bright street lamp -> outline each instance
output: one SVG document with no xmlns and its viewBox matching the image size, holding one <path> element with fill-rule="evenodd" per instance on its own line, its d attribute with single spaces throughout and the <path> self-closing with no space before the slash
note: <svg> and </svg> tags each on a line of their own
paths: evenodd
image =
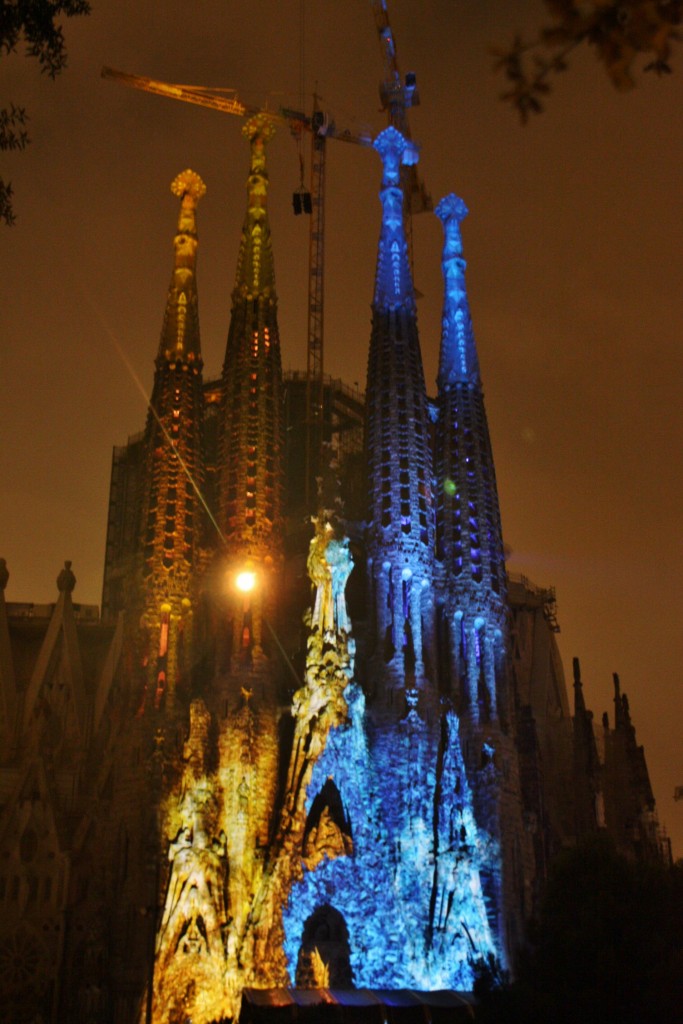
<svg viewBox="0 0 683 1024">
<path fill-rule="evenodd" d="M 256 572 L 249 570 L 243 570 L 238 573 L 235 578 L 235 585 L 239 591 L 245 594 L 249 593 L 255 588 L 257 580 Z"/>
</svg>

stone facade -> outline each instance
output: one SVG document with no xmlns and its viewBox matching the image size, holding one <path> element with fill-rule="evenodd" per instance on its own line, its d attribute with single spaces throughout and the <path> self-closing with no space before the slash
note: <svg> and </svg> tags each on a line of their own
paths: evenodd
<svg viewBox="0 0 683 1024">
<path fill-rule="evenodd" d="M 72 602 L 75 579 L 69 562 L 59 575 L 57 603 L 45 607 L 6 605 L 7 567 L 0 562 L 0 988 L 4 1021 L 206 1024 L 236 1016 L 244 987 L 471 989 L 475 961 L 492 955 L 509 965 L 554 854 L 586 832 L 605 828 L 630 857 L 664 857 L 645 762 L 617 679 L 614 722 L 596 728 L 585 701 L 577 662 L 572 716 L 556 643 L 553 593 L 506 577 L 495 474 L 466 290 L 460 226 L 465 204 L 450 195 L 436 209 L 445 229 L 443 331 L 436 403 L 427 401 L 403 214 L 399 167 L 407 141 L 392 127 L 374 143 L 382 160 L 381 217 L 367 381 L 364 458 L 360 442 L 362 401 L 338 383 L 324 384 L 328 461 L 314 509 L 302 506 L 301 457 L 287 438 L 303 437 L 301 388 L 282 380 L 274 269 L 267 205 L 266 145 L 272 126 L 258 117 L 244 127 L 252 151 L 224 372 L 220 381 L 203 383 L 196 279 L 198 176 L 187 170 L 172 184 L 181 206 L 147 427 L 114 453 L 102 614 Z"/>
</svg>

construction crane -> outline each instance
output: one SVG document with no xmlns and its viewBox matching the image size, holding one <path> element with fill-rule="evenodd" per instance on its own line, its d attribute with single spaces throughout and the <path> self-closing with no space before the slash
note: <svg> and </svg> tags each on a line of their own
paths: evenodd
<svg viewBox="0 0 683 1024">
<path fill-rule="evenodd" d="M 311 135 L 311 165 L 310 194 L 301 188 L 294 193 L 294 211 L 310 213 L 307 356 L 307 408 L 305 470 L 306 489 L 305 498 L 307 510 L 312 507 L 315 496 L 315 480 L 322 470 L 324 383 L 323 370 L 325 185 L 326 143 L 329 138 L 369 147 L 372 143 L 371 133 L 349 128 L 339 129 L 332 118 L 319 109 L 316 96 L 311 114 L 282 107 L 274 111 L 243 103 L 238 97 L 235 89 L 215 88 L 167 83 L 105 67 L 101 70 L 103 77 L 143 91 L 198 105 L 244 118 L 263 113 L 276 123 L 287 125 L 295 136 L 301 137 L 304 132 Z"/>
<path fill-rule="evenodd" d="M 382 108 L 387 111 L 389 124 L 398 129 L 408 140 L 412 140 L 407 110 L 420 104 L 415 73 L 410 72 L 403 77 L 399 70 L 396 45 L 390 22 L 386 0 L 370 0 L 384 63 L 384 78 L 380 84 L 380 97 Z M 402 183 L 404 194 L 404 215 L 407 239 L 412 263 L 412 215 L 433 210 L 432 199 L 417 171 L 417 150 L 414 146 L 402 168 Z"/>
<path fill-rule="evenodd" d="M 274 111 L 243 103 L 234 88 L 212 88 L 163 82 L 104 67 L 101 76 L 140 90 L 245 118 L 264 113 L 276 123 L 287 125 L 298 139 L 308 132 L 311 139 L 310 192 L 301 185 L 293 194 L 294 212 L 310 214 L 309 239 L 305 472 L 305 502 L 307 510 L 313 510 L 316 496 L 316 478 L 322 475 L 324 428 L 324 293 L 326 142 L 331 139 L 367 146 L 372 144 L 371 132 L 348 128 L 340 129 L 332 117 L 320 109 L 315 95 L 311 114 L 282 107 Z M 389 120 L 406 138 L 411 139 L 407 110 L 420 102 L 414 73 L 408 73 L 403 81 L 398 67 L 395 42 L 389 20 L 386 0 L 371 0 L 377 30 L 384 61 L 385 75 L 380 87 L 380 96 Z M 404 166 L 402 176 L 406 235 L 412 264 L 412 215 L 433 209 L 432 200 L 417 172 L 415 161 Z"/>
</svg>

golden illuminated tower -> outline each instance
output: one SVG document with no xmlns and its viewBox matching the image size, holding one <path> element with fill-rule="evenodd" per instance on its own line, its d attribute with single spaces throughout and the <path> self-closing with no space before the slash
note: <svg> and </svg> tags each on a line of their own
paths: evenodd
<svg viewBox="0 0 683 1024">
<path fill-rule="evenodd" d="M 261 655 L 263 635 L 262 612 L 272 607 L 273 572 L 281 562 L 282 524 L 282 378 L 273 259 L 267 209 L 268 176 L 264 149 L 274 130 L 272 122 L 264 115 L 256 115 L 242 128 L 251 145 L 251 160 L 247 188 L 248 198 L 232 298 L 231 320 L 223 370 L 224 407 L 221 436 L 221 474 L 219 484 L 219 519 L 225 538 L 229 565 L 236 573 L 246 568 L 257 575 L 258 585 L 252 598 L 234 606 L 233 655 Z"/>
<path fill-rule="evenodd" d="M 198 544 L 198 500 L 202 477 L 201 429 L 203 404 L 202 371 L 195 269 L 198 242 L 195 217 L 196 205 L 207 189 L 199 176 L 188 169 L 175 178 L 170 189 L 182 200 L 174 244 L 175 256 L 156 364 L 156 370 L 145 435 L 145 479 L 142 503 L 143 582 L 142 597 L 146 649 L 142 654 L 148 670 L 141 707 L 161 704 L 168 692 L 172 695 L 187 668 L 193 603 L 193 580 Z"/>
</svg>

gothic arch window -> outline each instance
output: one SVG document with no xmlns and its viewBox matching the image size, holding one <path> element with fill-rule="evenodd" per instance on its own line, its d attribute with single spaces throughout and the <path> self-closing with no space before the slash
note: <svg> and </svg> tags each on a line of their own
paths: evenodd
<svg viewBox="0 0 683 1024">
<path fill-rule="evenodd" d="M 304 834 L 303 859 L 309 870 L 313 869 L 325 858 L 332 859 L 341 856 L 353 854 L 353 842 L 350 822 L 337 786 L 329 777 L 313 801 L 307 820 Z"/>
<path fill-rule="evenodd" d="M 3 1020 L 47 1020 L 50 1012 L 49 991 L 50 958 L 40 937 L 29 927 L 22 925 L 0 943 L 0 989 L 3 993 Z"/>
<path fill-rule="evenodd" d="M 20 838 L 19 847 L 20 858 L 23 863 L 29 863 L 35 859 L 38 847 L 38 837 L 33 827 L 27 826 L 24 830 Z"/>
<path fill-rule="evenodd" d="M 298 988 L 353 988 L 353 974 L 350 962 L 350 946 L 348 928 L 342 914 L 335 908 L 327 904 L 317 907 L 305 922 L 297 964 L 295 983 Z"/>
</svg>

